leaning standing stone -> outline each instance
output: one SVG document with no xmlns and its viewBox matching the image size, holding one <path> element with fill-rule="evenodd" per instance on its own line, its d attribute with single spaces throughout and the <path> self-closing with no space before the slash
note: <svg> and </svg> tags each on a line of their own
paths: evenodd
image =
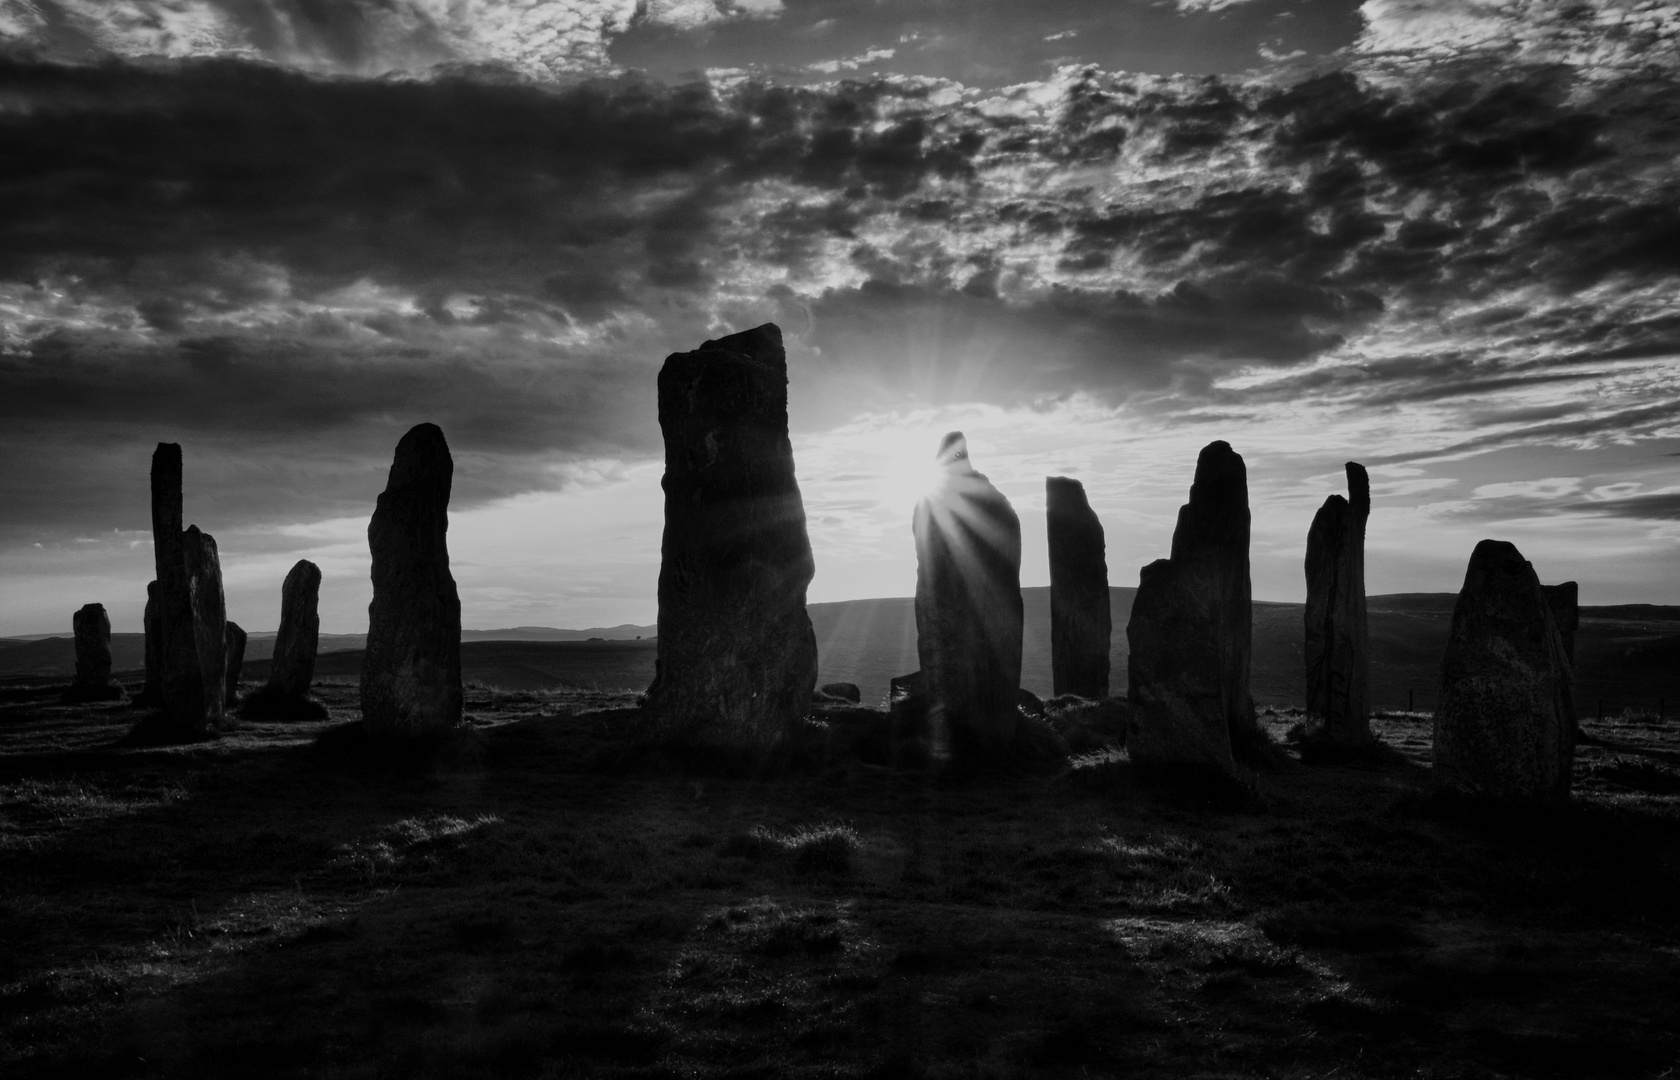
<svg viewBox="0 0 1680 1080">
<path fill-rule="evenodd" d="M 230 709 L 238 705 L 239 695 L 239 684 L 247 643 L 248 635 L 238 624 L 230 620 L 226 622 L 226 688 L 225 706 Z"/>
<path fill-rule="evenodd" d="M 660 556 L 657 671 L 645 699 L 643 733 L 650 741 L 757 754 L 779 744 L 809 705 L 818 675 L 815 634 L 806 609 L 806 590 L 815 570 L 788 432 L 786 359 L 778 326 L 766 324 L 668 357 L 658 377 L 658 412 L 666 450 L 664 531 Z"/>
<path fill-rule="evenodd" d="M 1370 508 L 1369 482 L 1365 468 L 1356 462 L 1345 463 L 1350 496 L 1330 495 L 1315 516 L 1307 538 L 1305 569 L 1307 588 L 1304 649 L 1310 738 L 1335 746 L 1354 747 L 1371 743 L 1368 697 L 1369 657 L 1363 549 Z"/>
<path fill-rule="evenodd" d="M 73 627 L 76 658 L 76 673 L 74 681 L 64 696 L 65 702 L 84 702 L 114 700 L 122 697 L 123 690 L 110 680 L 112 661 L 109 618 L 102 604 L 88 603 L 73 614 Z"/>
<path fill-rule="evenodd" d="M 926 689 L 928 732 L 936 758 L 948 753 L 996 757 L 1009 753 L 1020 727 L 1018 696 L 1022 656 L 1023 608 L 1019 582 L 1021 539 L 1019 520 L 1008 500 L 969 461 L 966 439 L 961 432 L 951 432 L 943 438 L 938 456 L 942 472 L 941 484 L 917 504 L 913 524 L 917 561 L 916 619 L 918 655 Z"/>
<path fill-rule="evenodd" d="M 1568 660 L 1549 605 L 1531 564 L 1509 543 L 1484 539 L 1474 550 L 1455 609 L 1443 662 L 1442 686 L 1434 718 L 1433 780 L 1438 790 L 1469 797 L 1530 802 L 1566 802 L 1570 791 L 1574 736 L 1572 689 Z"/>
<path fill-rule="evenodd" d="M 373 598 L 369 608 L 369 628 L 361 675 L 361 712 L 369 734 L 410 738 L 433 737 L 445 734 L 461 723 L 460 604 L 447 552 L 448 507 L 454 465 L 441 429 L 428 423 L 414 426 L 398 443 L 385 491 L 380 495 L 368 529 L 372 566 Z"/>
<path fill-rule="evenodd" d="M 1046 478 L 1049 563 L 1051 587 L 1051 629 L 1053 694 L 1070 694 L 1099 701 L 1109 695 L 1109 659 L 1112 629 L 1104 531 L 1079 481 L 1065 477 Z"/>
<path fill-rule="evenodd" d="M 1249 688 L 1252 630 L 1248 550 L 1250 525 L 1245 464 L 1226 442 L 1217 441 L 1201 450 L 1188 503 L 1180 509 L 1170 557 L 1143 567 L 1128 627 L 1130 721 L 1126 745 L 1134 763 L 1141 767 L 1191 768 L 1233 773 L 1236 756 L 1246 756 L 1259 739 Z"/>
</svg>

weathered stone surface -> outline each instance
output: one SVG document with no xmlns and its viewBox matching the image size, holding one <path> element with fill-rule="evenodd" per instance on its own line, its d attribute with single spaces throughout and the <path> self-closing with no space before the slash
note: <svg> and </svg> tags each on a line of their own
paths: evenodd
<svg viewBox="0 0 1680 1080">
<path fill-rule="evenodd" d="M 1235 761 L 1259 741 L 1249 685 L 1252 631 L 1248 549 L 1250 525 L 1245 464 L 1226 442 L 1217 441 L 1201 450 L 1189 499 L 1180 511 L 1169 558 L 1143 566 L 1127 631 L 1130 652 L 1128 670 L 1131 718 L 1126 741 L 1134 764 L 1144 768 L 1189 768 L 1233 772 Z"/>
<path fill-rule="evenodd" d="M 1051 590 L 1052 693 L 1099 699 L 1109 696 L 1109 661 L 1112 627 L 1104 531 L 1079 481 L 1065 477 L 1046 478 L 1048 547 Z"/>
<path fill-rule="evenodd" d="M 642 735 L 651 741 L 759 754 L 783 742 L 808 707 L 817 679 L 816 637 L 806 610 L 806 590 L 815 570 L 787 427 L 787 371 L 780 330 L 767 324 L 667 357 L 658 378 L 658 412 L 665 443 L 665 525 L 660 556 L 657 671 L 646 697 Z"/>
<path fill-rule="evenodd" d="M 72 615 L 76 661 L 76 673 L 73 683 L 64 696 L 66 702 L 82 702 L 117 699 L 123 696 L 123 690 L 111 681 L 112 654 L 110 644 L 110 622 L 102 604 L 88 603 Z"/>
<path fill-rule="evenodd" d="M 283 582 L 280 623 L 276 639 L 268 689 L 275 694 L 300 700 L 307 698 L 312 684 L 318 645 L 319 626 L 318 603 L 322 573 L 310 560 L 298 560 Z"/>
<path fill-rule="evenodd" d="M 1351 461 L 1345 464 L 1350 496 L 1330 495 L 1315 516 L 1307 537 L 1305 571 L 1307 588 L 1304 649 L 1309 737 L 1336 746 L 1353 747 L 1370 743 L 1368 687 L 1369 683 L 1369 656 L 1363 550 L 1370 503 L 1368 475 L 1362 465 Z"/>
<path fill-rule="evenodd" d="M 191 638 L 197 673 L 185 673 L 176 683 L 176 696 L 171 696 L 171 682 L 167 668 L 164 685 L 165 709 L 173 716 L 195 720 L 202 714 L 205 729 L 220 726 L 225 720 L 224 710 L 227 671 L 226 648 L 227 642 L 225 604 L 218 550 L 213 537 L 192 524 L 181 535 L 191 619 Z M 177 710 L 171 701 L 190 702 L 190 706 Z"/>
<path fill-rule="evenodd" d="M 1574 639 L 1579 627 L 1579 587 L 1577 582 L 1570 581 L 1552 586 L 1542 586 L 1556 628 L 1560 636 L 1564 651 L 1572 670 L 1574 663 Z"/>
<path fill-rule="evenodd" d="M 361 708 L 367 731 L 377 737 L 428 738 L 445 735 L 461 723 L 460 604 L 447 551 L 448 508 L 454 465 L 442 431 L 435 424 L 416 424 L 398 443 L 385 490 L 379 497 L 368 528 L 373 590 L 360 688 Z"/>
<path fill-rule="evenodd" d="M 183 454 L 179 444 L 159 443 L 154 451 L 150 475 L 151 515 L 154 544 L 154 563 L 157 580 L 163 581 L 180 572 L 182 566 L 183 496 Z"/>
<path fill-rule="evenodd" d="M 1464 796 L 1513 801 L 1560 802 L 1569 799 L 1574 742 L 1573 697 L 1569 663 L 1547 599 L 1532 567 L 1513 544 L 1485 539 L 1476 546 L 1456 605 L 1443 662 L 1442 684 L 1434 719 L 1433 780 L 1439 790 Z"/>
<path fill-rule="evenodd" d="M 833 682 L 822 685 L 819 689 L 820 693 L 827 697 L 846 701 L 856 704 L 861 703 L 861 690 L 856 684 L 847 682 Z"/>
<path fill-rule="evenodd" d="M 157 592 L 156 626 L 158 631 L 156 704 L 165 711 L 173 727 L 188 735 L 202 734 L 210 723 L 205 704 L 183 540 L 183 459 L 180 444 L 160 443 L 154 451 L 151 466 L 151 510 Z"/>
<path fill-rule="evenodd" d="M 239 684 L 246 648 L 248 635 L 238 624 L 230 620 L 226 622 L 225 649 L 226 674 L 225 681 L 225 707 L 231 709 L 239 703 Z"/>
<path fill-rule="evenodd" d="M 1014 741 L 1021 718 L 1018 702 L 1022 652 L 1023 610 L 1019 581 L 1021 538 L 1019 520 L 1010 503 L 969 461 L 966 440 L 960 431 L 946 434 L 939 449 L 942 482 L 918 503 L 912 525 L 918 564 L 915 604 L 918 656 L 926 688 L 929 730 L 936 758 L 947 753 L 1006 757 Z"/>
<path fill-rule="evenodd" d="M 151 472 L 154 555 L 156 573 L 155 610 L 153 589 L 148 589 L 148 638 L 156 631 L 157 705 L 162 709 L 166 724 L 180 735 L 200 736 L 223 723 L 226 673 L 226 617 L 218 555 L 214 538 L 192 525 L 182 531 L 182 454 L 179 444 L 159 443 L 154 453 Z M 148 654 L 154 652 L 148 639 Z"/>
</svg>

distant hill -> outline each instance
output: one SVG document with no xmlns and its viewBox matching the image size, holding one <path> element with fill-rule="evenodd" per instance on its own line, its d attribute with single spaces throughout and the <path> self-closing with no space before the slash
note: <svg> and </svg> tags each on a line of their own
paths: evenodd
<svg viewBox="0 0 1680 1080">
<path fill-rule="evenodd" d="M 461 648 L 463 681 L 512 690 L 532 690 L 565 687 L 608 690 L 644 690 L 652 679 L 657 644 L 654 640 L 630 641 L 464 641 Z M 318 655 L 315 674 L 318 681 L 354 681 L 359 678 L 363 651 L 353 650 Z M 247 664 L 245 680 L 262 681 L 269 675 L 270 659 Z"/>
<path fill-rule="evenodd" d="M 630 640 L 652 638 L 657 632 L 656 626 L 640 626 L 632 624 L 622 624 L 614 627 L 577 630 L 530 626 L 487 630 L 463 630 L 462 641 L 584 641 L 597 638 L 603 640 Z"/>
<path fill-rule="evenodd" d="M 463 633 L 464 679 L 518 690 L 560 686 L 643 689 L 651 682 L 657 646 L 650 627 L 625 626 L 574 631 L 529 627 Z M 1628 705 L 1652 710 L 1662 698 L 1671 714 L 1680 709 L 1680 606 L 1620 605 L 1584 608 L 1576 646 L 1577 695 L 1582 713 L 1619 712 Z M 869 703 L 884 701 L 890 678 L 918 668 L 913 599 L 902 597 L 813 604 L 809 608 L 818 643 L 820 680 L 857 682 Z M 1455 593 L 1378 595 L 1368 598 L 1374 707 L 1433 709 Z M 1298 705 L 1304 700 L 1303 605 L 1257 601 L 1253 607 L 1254 649 L 1251 686 L 1260 705 Z M 1044 697 L 1051 693 L 1048 587 L 1022 589 L 1024 612 L 1023 685 Z M 0 676 L 68 677 L 74 670 L 73 642 L 67 636 L 30 641 L 0 641 Z M 1128 651 L 1125 631 L 1136 589 L 1111 588 L 1111 693 L 1125 693 Z M 321 679 L 357 678 L 364 638 L 360 635 L 322 635 L 317 671 Z M 112 636 L 116 670 L 135 672 L 143 666 L 143 634 L 117 634 Z M 252 634 L 247 649 L 246 681 L 265 679 L 274 634 Z"/>
<path fill-rule="evenodd" d="M 53 636 L 22 641 L 0 641 L 0 676 L 35 675 L 46 676 L 73 675 L 75 664 L 73 637 Z M 113 633 L 112 638 L 113 670 L 119 672 L 144 670 L 144 635 L 139 633 Z M 351 649 L 363 649 L 366 635 L 342 635 L 324 634 L 319 636 L 318 651 L 322 653 Z M 269 632 L 249 634 L 245 653 L 247 661 L 271 658 L 276 634 Z"/>
</svg>

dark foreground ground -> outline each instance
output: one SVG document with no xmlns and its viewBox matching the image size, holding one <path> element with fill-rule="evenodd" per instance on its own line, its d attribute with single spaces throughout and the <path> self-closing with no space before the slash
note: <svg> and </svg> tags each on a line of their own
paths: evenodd
<svg viewBox="0 0 1680 1080">
<path fill-rule="evenodd" d="M 734 780 L 624 770 L 619 754 L 629 698 L 578 692 L 468 692 L 480 749 L 425 777 L 369 772 L 322 760 L 309 745 L 323 725 L 255 725 L 209 744 L 161 749 L 114 748 L 135 717 L 126 707 L 57 707 L 44 693 L 13 684 L 0 695 L 0 1076 L 682 1076 L 1237 1076 L 1312 1077 L 1672 1076 L 1680 1062 L 1680 730 L 1652 721 L 1588 722 L 1577 770 L 1577 802 L 1566 811 L 1500 819 L 1437 808 L 1425 798 L 1428 718 L 1398 715 L 1377 725 L 1403 756 L 1377 767 L 1284 768 L 1259 778 L 1263 805 L 1230 812 L 1138 786 L 1115 754 L 1051 778 L 938 781 L 852 764 L 806 776 Z M 353 687 L 322 688 L 338 723 L 355 717 Z"/>
</svg>

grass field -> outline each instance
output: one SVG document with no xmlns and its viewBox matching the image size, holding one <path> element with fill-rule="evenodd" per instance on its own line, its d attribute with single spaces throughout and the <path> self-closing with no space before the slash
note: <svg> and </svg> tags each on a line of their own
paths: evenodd
<svg viewBox="0 0 1680 1080">
<path fill-rule="evenodd" d="M 1426 799 L 1429 718 L 1403 714 L 1376 721 L 1396 759 L 1367 768 L 1281 768 L 1258 778 L 1260 804 L 1235 813 L 1136 784 L 1121 754 L 1089 759 L 1055 777 L 938 780 L 840 761 L 811 773 L 731 779 L 626 768 L 622 757 L 630 697 L 572 691 L 469 690 L 477 746 L 424 776 L 351 769 L 311 753 L 313 736 L 356 715 L 353 685 L 323 685 L 327 724 L 253 725 L 216 741 L 174 748 L 121 748 L 132 710 L 54 705 L 51 689 L 12 684 L 0 705 L 0 1074 L 11 1076 L 394 1077 L 1669 1076 L 1680 1063 L 1680 729 L 1647 718 L 1586 723 L 1571 808 L 1519 816 L 1467 815 Z M 1295 717 L 1272 712 L 1261 718 L 1279 738 Z"/>
</svg>

